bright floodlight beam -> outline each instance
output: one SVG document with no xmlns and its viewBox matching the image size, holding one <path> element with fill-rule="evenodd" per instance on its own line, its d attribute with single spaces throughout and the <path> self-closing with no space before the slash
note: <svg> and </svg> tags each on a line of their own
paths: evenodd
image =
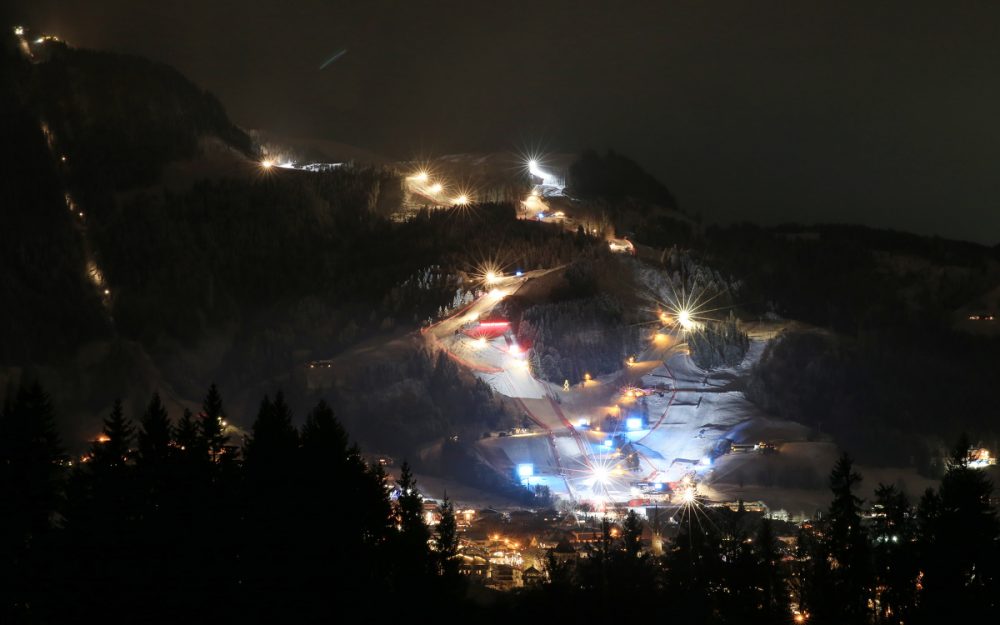
<svg viewBox="0 0 1000 625">
<path fill-rule="evenodd" d="M 592 470 L 592 476 L 596 484 L 606 484 L 609 477 L 609 473 L 607 468 L 603 466 L 599 465 L 595 465 Z"/>
<path fill-rule="evenodd" d="M 677 314 L 677 319 L 679 323 L 683 329 L 688 330 L 692 328 L 694 324 L 691 318 L 690 310 L 685 309 L 680 309 Z"/>
<path fill-rule="evenodd" d="M 260 166 L 265 170 L 270 169 L 275 165 L 275 161 L 271 159 L 265 159 L 260 162 Z"/>
</svg>

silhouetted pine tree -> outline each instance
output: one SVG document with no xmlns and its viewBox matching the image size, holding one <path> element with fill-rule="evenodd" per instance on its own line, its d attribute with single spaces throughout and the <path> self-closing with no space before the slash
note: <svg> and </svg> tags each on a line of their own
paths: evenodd
<svg viewBox="0 0 1000 625">
<path fill-rule="evenodd" d="M 824 541 L 831 564 L 831 584 L 828 590 L 835 613 L 827 614 L 821 611 L 813 615 L 819 620 L 834 620 L 840 623 L 864 622 L 869 616 L 868 602 L 871 592 L 870 552 L 866 533 L 861 524 L 861 499 L 854 495 L 854 491 L 861 482 L 861 476 L 853 470 L 853 462 L 845 452 L 839 459 L 830 475 L 830 486 L 834 496 L 825 523 L 827 533 Z"/>
<path fill-rule="evenodd" d="M 876 514 L 871 525 L 872 553 L 875 580 L 876 596 L 875 620 L 881 623 L 897 623 L 909 621 L 914 603 L 916 578 L 918 571 L 915 558 L 914 530 L 910 515 L 910 505 L 905 495 L 894 487 L 880 484 L 875 492 L 874 510 Z"/>
<path fill-rule="evenodd" d="M 170 457 L 171 443 L 173 433 L 172 428 L 167 412 L 162 403 L 159 394 L 154 392 L 149 404 L 140 419 L 139 429 L 137 439 L 138 444 L 137 465 L 145 469 L 156 467 L 165 467 Z"/>
<path fill-rule="evenodd" d="M 679 530 L 665 559 L 667 567 L 667 592 L 676 608 L 677 617 L 680 622 L 703 623 L 710 621 L 719 603 L 719 593 L 722 587 L 721 538 L 715 525 L 702 516 L 702 511 L 695 511 L 693 507 L 681 513 Z"/>
<path fill-rule="evenodd" d="M 13 395 L 6 397 L 0 417 L 0 499 L 3 503 L 0 515 L 0 621 L 11 622 L 34 620 L 32 604 L 38 605 L 52 599 L 45 594 L 52 589 L 37 584 L 42 575 L 41 544 L 52 528 L 52 518 L 62 496 L 63 463 L 66 459 L 55 429 L 55 414 L 49 398 L 38 382 L 21 385 Z"/>
<path fill-rule="evenodd" d="M 350 447 L 346 432 L 324 400 L 320 402 L 307 416 L 302 432 L 301 465 L 298 509 L 300 513 L 294 543 L 299 556 L 304 613 L 317 620 L 331 620 L 345 608 L 358 608 L 371 588 L 390 582 L 387 563 L 401 555 L 383 550 L 391 533 L 395 534 L 395 519 L 388 497 L 384 473 L 378 465 L 371 471 L 365 464 L 356 446 Z M 340 589 L 341 601 L 334 605 L 329 602 L 326 594 L 331 586 Z"/>
<path fill-rule="evenodd" d="M 228 439 L 222 424 L 226 417 L 221 396 L 214 382 L 210 387 L 203 402 L 198 422 L 201 446 L 211 459 L 218 461 L 223 457 L 223 452 Z"/>
<path fill-rule="evenodd" d="M 182 486 L 178 504 L 176 533 L 185 538 L 179 546 L 177 578 L 183 581 L 185 592 L 171 609 L 179 615 L 194 613 L 203 614 L 206 621 L 231 615 L 237 600 L 240 583 L 238 550 L 240 531 L 240 519 L 244 512 L 239 483 L 241 477 L 238 466 L 224 449 L 227 438 L 222 423 L 226 416 L 217 387 L 213 384 L 209 389 L 195 424 L 196 434 L 190 447 L 186 443 L 191 432 L 186 415 L 179 422 L 177 430 L 178 443 L 185 447 L 184 453 L 178 454 L 179 474 Z"/>
<path fill-rule="evenodd" d="M 175 440 L 180 450 L 188 453 L 183 455 L 188 455 L 192 456 L 197 449 L 199 436 L 198 425 L 191 411 L 185 408 L 180 419 L 177 424 L 175 432 Z"/>
<path fill-rule="evenodd" d="M 622 524 L 622 542 L 625 555 L 630 558 L 639 558 L 641 554 L 642 521 L 634 510 L 630 509 Z"/>
<path fill-rule="evenodd" d="M 299 473 L 297 463 L 299 440 L 298 433 L 292 424 L 290 411 L 280 391 L 272 403 L 266 395 L 262 401 L 249 438 L 244 447 L 244 464 L 247 492 L 244 526 L 243 555 L 240 570 L 242 581 L 241 588 L 253 617 L 267 621 L 279 620 L 286 609 L 284 602 L 275 602 L 268 597 L 274 593 L 295 605 L 299 604 L 298 593 L 304 590 L 298 581 L 306 562 L 295 562 L 301 553 L 292 547 L 300 518 L 298 484 Z"/>
<path fill-rule="evenodd" d="M 453 505 L 446 493 L 440 507 L 441 518 L 436 528 L 435 544 L 439 571 L 445 582 L 444 587 L 448 591 L 454 591 L 456 585 L 459 581 L 457 557 L 458 553 L 459 541 L 457 530 L 457 524 Z"/>
<path fill-rule="evenodd" d="M 995 612 L 998 606 L 997 541 L 1000 534 L 996 513 L 989 501 L 993 486 L 981 471 L 968 466 L 969 439 L 962 436 L 953 451 L 936 497 L 929 494 L 921 501 L 919 516 L 922 547 L 921 569 L 925 575 L 920 579 L 923 589 L 918 598 L 920 603 L 919 622 L 967 622 Z"/>
<path fill-rule="evenodd" d="M 104 420 L 101 437 L 93 443 L 91 450 L 92 462 L 91 468 L 95 470 L 120 471 L 128 461 L 135 434 L 135 428 L 124 415 L 121 401 L 117 399 L 113 402 L 112 413 Z"/>
<path fill-rule="evenodd" d="M 423 507 L 423 499 L 419 491 L 408 462 L 404 461 L 401 467 L 401 473 L 396 485 L 400 490 L 396 503 L 399 528 L 395 541 L 394 555 L 395 583 L 399 592 L 421 592 L 425 590 L 429 573 L 433 571 L 433 562 L 428 545 L 430 533 L 425 521 Z"/>
<path fill-rule="evenodd" d="M 760 590 L 759 603 L 753 622 L 764 624 L 775 624 L 789 621 L 790 614 L 788 585 L 778 542 L 774 535 L 771 519 L 763 518 L 760 522 L 754 542 L 754 554 L 756 558 L 757 582 Z"/>
<path fill-rule="evenodd" d="M 139 542 L 137 550 L 142 556 L 136 572 L 138 585 L 146 591 L 142 609 L 151 616 L 153 622 L 167 621 L 172 601 L 165 593 L 155 590 L 166 586 L 178 587 L 181 582 L 176 571 L 176 561 L 178 557 L 178 542 L 174 533 L 178 518 L 178 494 L 192 487 L 181 480 L 181 467 L 177 455 L 180 451 L 174 447 L 172 426 L 167 412 L 158 394 L 154 392 L 149 403 L 140 418 L 137 437 L 136 472 L 135 478 L 138 485 L 138 522 Z M 189 413 L 188 422 L 193 432 L 194 425 Z"/>
<path fill-rule="evenodd" d="M 108 622 L 121 622 L 141 604 L 140 564 L 138 520 L 140 495 L 137 490 L 134 464 L 130 459 L 135 429 L 124 414 L 121 402 L 115 399 L 110 415 L 104 419 L 102 432 L 91 445 L 89 461 L 78 466 L 71 480 L 65 520 L 67 535 L 73 550 L 68 560 L 75 569 L 69 579 L 77 581 L 71 591 L 76 594 L 66 605 L 86 613 L 101 614 Z M 104 601 L 102 588 L 118 588 L 122 595 L 113 602 Z"/>
</svg>

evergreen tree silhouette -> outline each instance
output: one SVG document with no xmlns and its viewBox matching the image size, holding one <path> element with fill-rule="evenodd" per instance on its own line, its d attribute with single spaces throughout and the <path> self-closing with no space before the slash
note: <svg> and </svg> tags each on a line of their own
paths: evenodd
<svg viewBox="0 0 1000 625">
<path fill-rule="evenodd" d="M 295 536 L 300 518 L 298 484 L 299 471 L 296 464 L 299 441 L 298 433 L 292 424 L 291 413 L 280 391 L 272 402 L 266 395 L 262 401 L 244 450 L 247 498 L 244 522 L 243 558 L 241 574 L 244 581 L 241 590 L 246 596 L 254 618 L 279 621 L 286 602 L 301 603 L 297 596 L 301 588 L 299 579 L 307 562 L 295 560 L 303 554 L 292 547 L 299 541 Z M 270 600 L 275 595 L 283 597 L 281 603 Z"/>
<path fill-rule="evenodd" d="M 754 553 L 756 558 L 757 582 L 760 589 L 759 608 L 755 612 L 754 622 L 765 624 L 786 622 L 790 613 L 787 577 L 782 567 L 782 557 L 777 540 L 774 535 L 772 521 L 764 517 L 760 522 L 754 542 Z"/>
<path fill-rule="evenodd" d="M 137 464 L 144 467 L 165 467 L 169 459 L 173 430 L 166 410 L 158 393 L 154 392 L 148 405 L 140 420 L 138 435 L 138 454 L 136 458 Z"/>
<path fill-rule="evenodd" d="M 436 547 L 441 575 L 450 580 L 455 580 L 458 574 L 456 558 L 458 554 L 459 540 L 457 530 L 457 524 L 453 505 L 446 493 L 440 507 L 441 519 L 436 528 Z"/>
<path fill-rule="evenodd" d="M 187 452 L 185 455 L 193 456 L 198 447 L 199 441 L 199 435 L 198 424 L 190 410 L 184 409 L 182 415 L 177 424 L 175 432 L 175 440 L 178 446 L 181 451 Z"/>
<path fill-rule="evenodd" d="M 223 423 L 226 419 L 221 396 L 214 382 L 210 387 L 202 404 L 202 409 L 198 419 L 200 445 L 212 460 L 218 462 L 223 458 L 224 449 L 229 437 L 225 434 Z"/>
<path fill-rule="evenodd" d="M 128 462 L 135 434 L 135 428 L 124 415 L 121 400 L 115 399 L 111 413 L 103 422 L 102 434 L 93 444 L 91 450 L 93 464 L 91 465 L 95 470 L 120 471 Z"/>
<path fill-rule="evenodd" d="M 876 512 L 871 525 L 872 556 L 877 594 L 875 619 L 881 623 L 896 623 L 909 621 L 915 598 L 914 592 L 918 571 L 915 558 L 914 530 L 910 515 L 910 506 L 905 494 L 893 487 L 881 484 L 876 488 L 873 508 Z"/>
<path fill-rule="evenodd" d="M 120 400 L 116 399 L 108 416 L 104 419 L 101 434 L 92 442 L 88 462 L 78 466 L 70 483 L 69 502 L 65 516 L 65 527 L 74 549 L 70 560 L 75 568 L 72 578 L 76 578 L 74 601 L 69 602 L 76 609 L 103 614 L 110 622 L 120 622 L 138 607 L 143 590 L 139 584 L 140 556 L 138 548 L 141 543 L 138 525 L 140 496 L 137 491 L 134 463 L 131 454 L 134 438 L 134 427 L 125 416 Z M 101 588 L 118 587 L 123 593 L 114 603 L 102 605 Z"/>
<path fill-rule="evenodd" d="M 845 453 L 839 458 L 830 475 L 830 488 L 834 495 L 826 519 L 827 535 L 825 541 L 828 558 L 832 561 L 831 585 L 828 591 L 837 614 L 815 614 L 817 619 L 833 618 L 842 623 L 863 622 L 868 618 L 868 602 L 871 590 L 870 556 L 866 533 L 861 523 L 861 500 L 853 493 L 863 478 L 853 470 L 852 459 Z"/>
<path fill-rule="evenodd" d="M 997 540 L 1000 534 L 996 512 L 989 503 L 993 485 L 983 472 L 970 467 L 968 461 L 969 441 L 963 434 L 953 450 L 936 496 L 925 496 L 918 514 L 920 520 L 923 556 L 920 565 L 925 574 L 921 579 L 920 622 L 961 622 L 979 618 L 996 610 L 998 606 Z"/>
<path fill-rule="evenodd" d="M 174 430 L 158 393 L 154 393 L 140 418 L 137 436 L 136 477 L 139 498 L 138 550 L 141 555 L 141 565 L 136 573 L 139 586 L 144 589 L 155 589 L 166 587 L 182 588 L 181 576 L 177 571 L 176 563 L 179 558 L 178 542 L 174 535 L 178 520 L 178 497 L 192 486 L 183 480 L 183 467 L 177 454 L 188 454 L 177 449 L 173 436 Z M 173 601 L 162 592 L 150 590 L 145 593 L 142 609 L 156 622 L 168 622 Z M 193 444 L 194 424 L 188 411 L 188 421 Z"/>
<path fill-rule="evenodd" d="M 420 594 L 426 592 L 429 575 L 433 570 L 433 561 L 428 545 L 430 533 L 424 519 L 423 500 L 411 471 L 409 463 L 404 461 L 401 467 L 401 473 L 397 483 L 400 492 L 396 503 L 399 529 L 395 542 L 395 585 L 400 592 Z"/>
<path fill-rule="evenodd" d="M 622 538 L 623 548 L 626 556 L 630 558 L 640 558 L 641 552 L 642 522 L 636 512 L 630 509 L 623 522 L 622 527 Z"/>
<path fill-rule="evenodd" d="M 55 428 L 55 413 L 48 395 L 37 382 L 21 384 L 11 398 L 9 394 L 0 413 L 0 499 L 3 503 L 0 515 L 0 622 L 34 621 L 32 606 L 52 599 L 44 594 L 45 589 L 37 584 L 44 570 L 40 545 L 53 529 L 53 515 L 62 500 L 63 465 L 67 460 Z"/>
</svg>

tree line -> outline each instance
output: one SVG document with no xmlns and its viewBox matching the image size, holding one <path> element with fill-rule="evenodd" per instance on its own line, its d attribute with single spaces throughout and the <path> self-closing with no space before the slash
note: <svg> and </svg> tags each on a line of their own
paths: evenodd
<svg viewBox="0 0 1000 625">
<path fill-rule="evenodd" d="M 673 513 L 676 525 L 661 554 L 643 541 L 644 524 L 633 511 L 617 526 L 605 520 L 587 558 L 572 562 L 560 558 L 565 543 L 549 551 L 548 583 L 499 597 L 465 584 L 458 568 L 459 532 L 448 498 L 441 504 L 441 522 L 432 529 L 426 524 L 423 498 L 406 462 L 392 492 L 381 465 L 367 465 L 326 402 L 317 403 L 298 429 L 282 393 L 262 400 L 253 426 L 243 441 L 228 440 L 223 400 L 213 384 L 199 409 L 171 420 L 157 394 L 134 421 L 116 404 L 104 421 L 102 432 L 83 456 L 70 457 L 55 431 L 53 405 L 40 385 L 28 383 L 9 393 L 0 412 L 0 495 L 6 505 L 0 523 L 0 620 L 12 623 L 59 623 L 84 619 L 102 622 L 322 622 L 359 615 L 364 619 L 398 618 L 400 609 L 417 605 L 443 622 L 473 618 L 491 623 L 523 618 L 673 617 L 691 623 L 941 623 L 978 619 L 998 608 L 998 523 L 989 479 L 967 464 L 967 440 L 958 442 L 938 489 L 929 489 L 914 507 L 896 487 L 880 485 L 869 509 L 856 494 L 861 478 L 846 453 L 830 473 L 832 501 L 825 513 L 801 526 L 794 551 L 779 544 L 773 522 L 743 510 L 692 505 Z M 653 518 L 653 543 L 657 543 L 670 521 Z"/>
<path fill-rule="evenodd" d="M 460 589 L 454 563 L 457 541 L 453 513 L 447 500 L 442 507 L 444 519 L 433 534 L 425 523 L 423 501 L 408 465 L 404 464 L 393 497 L 380 464 L 367 465 L 326 402 L 319 402 L 308 414 L 301 429 L 292 426 L 292 412 L 281 393 L 263 399 L 249 435 L 242 441 L 228 440 L 223 400 L 213 384 L 196 415 L 188 410 L 174 422 L 155 393 L 138 419 L 128 419 L 117 402 L 87 453 L 77 459 L 68 455 L 54 428 L 55 410 L 39 384 L 26 384 L 9 394 L 0 413 L 0 495 L 5 505 L 0 521 L 0 620 L 5 623 L 124 622 L 162 623 L 190 620 L 197 622 L 326 622 L 365 610 L 375 617 L 395 609 L 369 600 L 375 591 L 403 604 L 418 600 L 432 609 L 444 606 Z"/>
<path fill-rule="evenodd" d="M 604 618 L 653 618 L 667 615 L 681 623 L 706 623 L 927 624 L 976 621 L 994 613 L 1000 602 L 997 558 L 1000 533 L 995 507 L 991 504 L 992 484 L 981 471 L 967 465 L 967 440 L 959 441 L 938 489 L 928 489 L 915 507 L 897 487 L 880 484 L 869 507 L 855 494 L 862 479 L 845 453 L 830 472 L 829 483 L 833 498 L 826 511 L 800 527 L 794 549 L 778 542 L 775 521 L 745 512 L 742 503 L 736 510 L 693 504 L 674 513 L 677 530 L 660 557 L 641 547 L 642 525 L 632 511 L 618 528 L 604 522 L 598 543 L 576 564 L 558 559 L 555 549 L 549 559 L 550 584 L 508 599 L 511 616 L 592 620 Z M 654 540 L 665 524 L 654 524 Z"/>
</svg>

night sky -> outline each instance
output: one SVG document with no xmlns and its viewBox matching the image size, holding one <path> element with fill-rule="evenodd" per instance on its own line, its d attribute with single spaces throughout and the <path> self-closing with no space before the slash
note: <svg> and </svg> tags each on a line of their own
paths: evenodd
<svg viewBox="0 0 1000 625">
<path fill-rule="evenodd" d="M 13 0 L 25 25 L 67 38 L 74 45 L 130 52 L 171 64 L 221 98 L 234 120 L 244 126 L 344 142 L 396 157 L 468 151 L 494 151 L 536 146 L 552 151 L 611 147 L 634 158 L 672 188 L 682 207 L 711 221 L 804 222 L 853 222 L 997 244 L 1000 237 L 1000 3 L 942 2 L 794 2 L 776 3 L 694 0 L 687 2 L 437 2 L 300 0 L 278 1 Z M 320 72 L 319 66 L 343 47 L 349 52 Z"/>
</svg>

